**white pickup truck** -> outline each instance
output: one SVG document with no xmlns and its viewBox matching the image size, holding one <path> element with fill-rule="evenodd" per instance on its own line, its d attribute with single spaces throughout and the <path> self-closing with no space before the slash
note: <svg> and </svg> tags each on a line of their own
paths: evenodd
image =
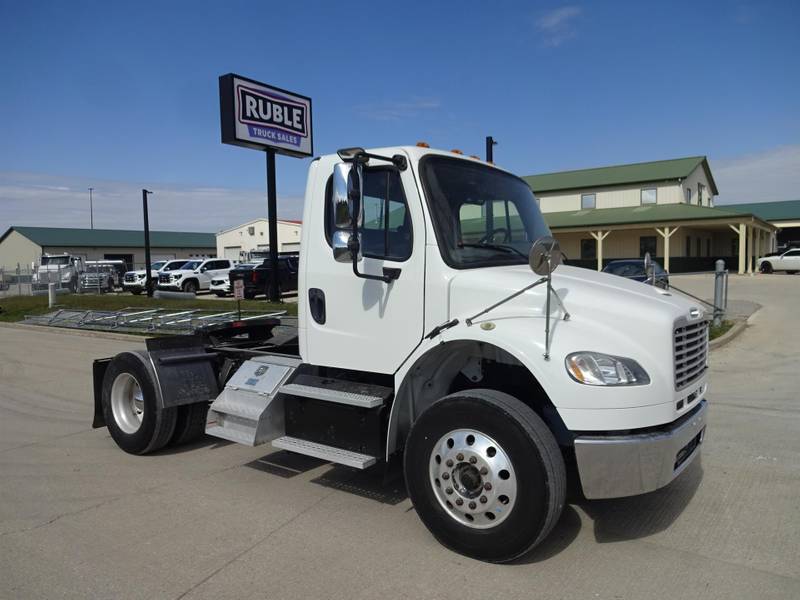
<svg viewBox="0 0 800 600">
<path fill-rule="evenodd" d="M 234 265 L 230 259 L 209 258 L 188 260 L 181 268 L 172 270 L 168 272 L 163 270 L 159 272 L 157 289 L 172 291 L 180 291 L 188 293 L 196 293 L 201 290 L 209 290 L 212 280 L 227 277 L 228 273 Z"/>
<path fill-rule="evenodd" d="M 299 278 L 298 326 L 293 335 L 281 334 L 278 319 L 246 320 L 199 330 L 192 336 L 148 339 L 146 352 L 128 352 L 94 361 L 95 427 L 106 426 L 122 450 L 142 455 L 205 433 L 248 445 L 263 444 L 356 468 L 402 463 L 408 494 L 420 519 L 442 544 L 465 555 L 492 562 L 512 561 L 540 543 L 554 527 L 564 507 L 568 470 L 576 472 L 584 495 L 590 499 L 629 496 L 654 491 L 678 477 L 699 454 L 706 427 L 708 320 L 700 307 L 673 292 L 595 271 L 560 265 L 560 252 L 529 188 L 522 179 L 481 160 L 423 147 L 393 147 L 367 151 L 356 147 L 311 161 L 305 199 Z"/>
<path fill-rule="evenodd" d="M 145 269 L 126 272 L 123 279 L 123 290 L 130 292 L 135 295 L 139 295 L 146 290 L 146 276 L 147 274 Z M 186 263 L 188 259 L 175 259 L 170 261 L 165 260 L 157 261 L 151 264 L 151 281 L 157 285 L 159 273 L 163 271 L 167 272 L 181 268 Z"/>
</svg>

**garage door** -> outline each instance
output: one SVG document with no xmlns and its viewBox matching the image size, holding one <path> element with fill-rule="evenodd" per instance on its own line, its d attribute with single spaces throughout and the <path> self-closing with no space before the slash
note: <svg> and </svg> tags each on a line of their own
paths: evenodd
<svg viewBox="0 0 800 600">
<path fill-rule="evenodd" d="M 241 246 L 236 246 L 234 247 L 224 247 L 224 255 L 222 258 L 238 261 L 240 258 Z"/>
</svg>

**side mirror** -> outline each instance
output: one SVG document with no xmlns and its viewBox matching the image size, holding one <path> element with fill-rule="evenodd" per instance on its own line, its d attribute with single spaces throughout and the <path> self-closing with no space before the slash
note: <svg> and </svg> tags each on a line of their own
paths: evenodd
<svg viewBox="0 0 800 600">
<path fill-rule="evenodd" d="M 356 240 L 354 239 L 353 234 L 348 231 L 342 230 L 338 230 L 334 232 L 332 239 L 333 254 L 335 262 L 352 263 L 354 252 L 355 249 L 356 260 L 360 262 L 362 258 L 360 247 L 360 233 L 358 237 L 357 246 L 354 248 Z"/>
<path fill-rule="evenodd" d="M 359 227 L 362 221 L 361 204 L 361 178 L 358 168 L 354 168 L 353 163 L 339 163 L 334 166 L 332 207 L 334 216 L 334 223 L 337 228 L 350 228 L 357 218 Z"/>
<path fill-rule="evenodd" d="M 557 267 L 562 261 L 562 256 L 559 243 L 554 237 L 546 236 L 536 240 L 532 246 L 529 255 L 529 265 L 533 272 L 541 276 L 549 276 Z"/>
<path fill-rule="evenodd" d="M 654 269 L 654 265 L 651 257 L 649 253 L 650 252 L 646 252 L 643 260 L 644 264 L 644 268 L 646 277 L 646 283 L 655 285 Z"/>
</svg>

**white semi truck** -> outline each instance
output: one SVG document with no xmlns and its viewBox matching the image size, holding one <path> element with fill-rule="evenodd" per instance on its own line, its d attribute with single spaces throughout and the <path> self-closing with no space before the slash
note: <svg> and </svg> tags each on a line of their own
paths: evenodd
<svg viewBox="0 0 800 600">
<path fill-rule="evenodd" d="M 699 454 L 706 423 L 708 320 L 700 307 L 667 290 L 584 269 L 559 265 L 560 254 L 528 186 L 520 178 L 475 158 L 421 147 L 395 147 L 366 151 L 357 147 L 312 160 L 307 181 L 300 260 L 298 326 L 293 335 L 276 336 L 276 319 L 239 321 L 198 331 L 195 335 L 147 340 L 147 352 L 128 352 L 94 362 L 95 427 L 107 426 L 115 442 L 128 453 L 145 454 L 205 433 L 248 445 L 271 442 L 274 447 L 360 469 L 402 463 L 409 497 L 423 523 L 442 544 L 460 553 L 486 561 L 506 562 L 524 554 L 547 536 L 563 511 L 568 469 L 576 472 L 584 495 L 590 499 L 629 496 L 653 491 L 673 481 Z"/>
</svg>

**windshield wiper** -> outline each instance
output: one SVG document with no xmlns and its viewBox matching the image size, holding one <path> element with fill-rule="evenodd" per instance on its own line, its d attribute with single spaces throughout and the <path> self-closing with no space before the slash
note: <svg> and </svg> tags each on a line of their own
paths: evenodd
<svg viewBox="0 0 800 600">
<path fill-rule="evenodd" d="M 524 254 L 512 246 L 506 245 L 492 244 L 480 243 L 482 244 L 466 243 L 462 243 L 457 246 L 464 248 L 483 248 L 493 250 L 499 250 L 508 253 L 515 253 L 522 257 L 527 259 L 528 257 Z"/>
</svg>

